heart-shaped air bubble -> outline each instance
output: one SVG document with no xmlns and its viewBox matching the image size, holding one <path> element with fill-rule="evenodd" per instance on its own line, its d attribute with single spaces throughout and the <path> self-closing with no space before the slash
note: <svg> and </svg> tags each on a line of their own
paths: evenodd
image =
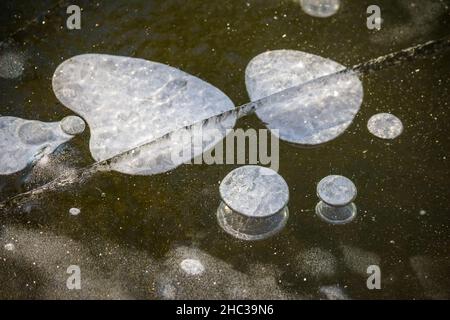
<svg viewBox="0 0 450 320">
<path fill-rule="evenodd" d="M 175 68 L 162 64 L 142 59 L 100 54 L 84 54 L 68 59 L 57 68 L 53 77 L 53 89 L 58 99 L 67 107 L 84 118 L 87 122 L 91 131 L 90 148 L 91 154 L 96 161 L 105 160 L 147 143 L 173 131 L 168 138 L 138 149 L 114 161 L 111 166 L 113 170 L 128 174 L 147 175 L 165 172 L 182 164 L 210 149 L 225 136 L 226 130 L 234 127 L 236 119 L 234 115 L 208 124 L 184 130 L 176 130 L 204 119 L 234 108 L 233 102 L 221 91 L 208 83 Z"/>
</svg>

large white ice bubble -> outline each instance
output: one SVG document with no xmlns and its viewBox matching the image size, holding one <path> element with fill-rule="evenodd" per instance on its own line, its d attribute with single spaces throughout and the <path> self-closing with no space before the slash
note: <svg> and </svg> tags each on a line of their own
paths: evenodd
<svg viewBox="0 0 450 320">
<path fill-rule="evenodd" d="M 288 50 L 277 50 L 263 53 L 252 59 L 246 69 L 246 87 L 251 100 L 254 101 L 291 87 L 304 84 L 299 90 L 293 90 L 282 97 L 271 99 L 255 111 L 258 116 L 270 129 L 279 129 L 279 137 L 283 140 L 303 145 L 315 145 L 327 142 L 336 138 L 349 127 L 358 111 L 363 100 L 363 88 L 361 82 L 355 73 L 349 72 L 333 74 L 346 68 L 331 60 L 300 51 Z M 315 81 L 309 81 L 323 77 Z"/>
<path fill-rule="evenodd" d="M 67 107 L 82 116 L 87 122 L 91 131 L 90 148 L 91 153 L 96 162 L 107 159 L 144 144 L 175 130 L 229 110 L 234 108 L 233 102 L 220 90 L 198 78 L 172 67 L 162 64 L 141 59 L 100 54 L 85 54 L 70 58 L 57 67 L 53 77 L 53 89 L 58 99 Z M 225 136 L 226 130 L 234 126 L 236 118 L 233 114 L 218 121 L 212 121 L 206 126 L 196 126 L 191 130 L 179 130 L 169 138 L 147 147 L 141 148 L 112 163 L 112 169 L 123 173 L 145 175 L 160 173 L 170 170 L 211 148 Z M 203 134 L 201 145 L 191 143 L 193 136 Z"/>
<path fill-rule="evenodd" d="M 33 120 L 27 120 L 15 117 L 6 116 L 0 118 L 0 175 L 5 175 L 14 173 L 23 169 L 29 164 L 44 156 L 52 153 L 59 146 L 73 138 L 75 135 L 67 134 L 63 129 L 60 122 L 44 122 Z"/>
</svg>

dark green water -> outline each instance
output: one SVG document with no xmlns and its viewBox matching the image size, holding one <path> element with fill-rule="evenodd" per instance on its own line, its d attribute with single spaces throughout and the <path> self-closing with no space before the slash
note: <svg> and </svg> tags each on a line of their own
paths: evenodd
<svg viewBox="0 0 450 320">
<path fill-rule="evenodd" d="M 31 201 L 21 208 L 12 208 L 0 214 L 0 298 L 161 298 L 158 282 L 160 277 L 175 277 L 177 258 L 175 247 L 195 247 L 208 254 L 213 275 L 190 283 L 190 298 L 233 297 L 222 292 L 215 282 L 227 282 L 244 273 L 257 298 L 324 298 L 318 288 L 338 285 L 348 297 L 355 299 L 450 298 L 450 194 L 449 148 L 450 56 L 448 52 L 362 77 L 365 94 L 363 105 L 353 124 L 341 137 L 320 147 L 306 149 L 280 142 L 280 171 L 290 187 L 290 217 L 286 228 L 276 237 L 259 242 L 243 242 L 230 237 L 217 225 L 215 213 L 220 201 L 218 187 L 222 178 L 236 166 L 183 165 L 169 173 L 148 177 L 138 177 L 115 173 L 100 173 L 85 183 L 61 192 L 52 192 Z M 168 1 L 82 1 L 82 29 L 70 31 L 65 28 L 65 4 L 47 13 L 56 1 L 47 1 L 37 4 L 16 4 L 10 0 L 1 4 L 1 37 L 6 47 L 24 54 L 26 63 L 23 75 L 16 79 L 0 79 L 0 114 L 45 121 L 56 121 L 72 112 L 58 102 L 52 91 L 51 80 L 55 68 L 68 57 L 84 53 L 105 53 L 143 58 L 168 64 L 201 78 L 222 90 L 238 105 L 248 101 L 244 80 L 244 68 L 253 57 L 267 50 L 292 49 L 314 53 L 350 65 L 416 44 L 448 35 L 450 31 L 449 1 L 376 1 L 381 8 L 384 22 L 381 32 L 369 31 L 366 26 L 366 8 L 375 1 L 343 1 L 340 11 L 331 18 L 320 19 L 307 16 L 295 1 L 258 0 L 254 1 Z M 313 213 L 317 200 L 315 188 L 318 181 L 328 174 L 341 174 L 353 179 L 358 189 L 358 218 L 344 227 L 327 225 Z M 89 130 L 60 148 L 48 168 L 0 177 L 0 200 L 46 182 L 68 169 L 93 163 L 88 146 Z M 402 120 L 406 130 L 398 139 L 388 142 L 375 138 L 366 129 L 367 120 L 377 112 L 391 112 Z M 330 274 L 322 277 L 302 269 L 305 259 L 303 251 L 316 247 L 334 257 Z M 81 266 L 82 291 L 69 291 L 65 285 L 67 267 L 73 264 Z M 367 290 L 365 269 L 369 264 L 379 264 L 382 273 L 381 290 Z M 264 128 L 255 115 L 239 120 L 237 128 Z M 39 20 L 9 37 L 35 15 Z M 68 212 L 71 207 L 81 208 L 80 216 L 71 216 Z M 13 242 L 16 248 L 11 253 L 2 247 Z M 316 266 L 330 265 L 318 256 Z"/>
</svg>

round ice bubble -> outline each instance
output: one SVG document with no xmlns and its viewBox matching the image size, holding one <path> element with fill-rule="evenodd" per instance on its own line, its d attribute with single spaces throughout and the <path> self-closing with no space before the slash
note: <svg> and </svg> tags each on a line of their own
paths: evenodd
<svg viewBox="0 0 450 320">
<path fill-rule="evenodd" d="M 394 139 L 401 135 L 403 131 L 403 125 L 400 119 L 393 115 L 389 113 L 380 113 L 372 116 L 369 120 L 367 126 L 370 133 L 371 133 L 377 137 L 383 139 Z"/>
<path fill-rule="evenodd" d="M 354 201 L 356 197 L 357 193 L 357 189 L 353 182 L 349 179 L 345 177 L 337 175 L 331 175 L 324 178 L 318 183 L 317 188 L 317 194 L 322 201 L 331 206 L 344 206 Z"/>
<path fill-rule="evenodd" d="M 333 224 L 346 224 L 354 220 L 356 216 L 357 212 L 357 208 L 355 204 L 351 203 L 347 205 L 338 207 L 331 206 L 322 201 L 320 201 L 316 206 L 315 210 L 317 215 L 323 220 L 328 223 Z"/>
<path fill-rule="evenodd" d="M 80 117 L 74 116 L 68 116 L 64 118 L 63 118 L 60 123 L 61 125 L 61 129 L 66 133 L 72 135 L 77 135 L 83 133 L 85 129 L 85 122 Z"/>
</svg>

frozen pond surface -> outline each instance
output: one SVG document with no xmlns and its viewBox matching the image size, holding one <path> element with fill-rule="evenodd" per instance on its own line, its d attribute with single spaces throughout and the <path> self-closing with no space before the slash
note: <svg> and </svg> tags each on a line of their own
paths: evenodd
<svg viewBox="0 0 450 320">
<path fill-rule="evenodd" d="M 218 225 L 216 213 L 221 200 L 219 189 L 222 179 L 238 165 L 180 165 L 170 172 L 149 176 L 139 176 L 136 167 L 117 167 L 117 172 L 102 172 L 86 182 L 34 197 L 23 205 L 0 212 L 0 298 L 125 298 L 156 299 L 211 298 L 374 299 L 449 298 L 448 256 L 449 238 L 449 147 L 450 55 L 446 53 L 424 60 L 414 61 L 362 77 L 345 79 L 356 85 L 334 87 L 345 99 L 320 104 L 323 108 L 342 106 L 337 112 L 314 113 L 312 105 L 304 124 L 291 114 L 282 115 L 272 108 L 238 120 L 235 128 L 263 128 L 280 129 L 280 173 L 289 187 L 289 219 L 281 233 L 261 241 L 247 242 L 231 237 Z M 201 88 L 222 91 L 236 106 L 248 102 L 249 95 L 287 85 L 279 74 L 284 72 L 291 81 L 307 81 L 312 67 L 321 72 L 352 65 L 410 46 L 447 35 L 450 28 L 448 1 L 432 0 L 427 1 L 379 0 L 384 22 L 380 32 L 366 30 L 365 10 L 373 1 L 340 1 L 340 9 L 329 18 L 316 18 L 304 12 L 298 1 L 183 1 L 174 0 L 160 1 L 82 1 L 82 30 L 65 30 L 66 5 L 42 16 L 56 1 L 47 0 L 35 2 L 16 2 L 18 15 L 0 14 L 2 37 L 24 26 L 29 19 L 39 16 L 38 21 L 14 35 L 5 48 L 12 56 L 4 56 L 0 68 L 8 77 L 0 76 L 0 115 L 58 124 L 65 116 L 78 115 L 87 120 L 85 131 L 59 147 L 36 164 L 13 174 L 0 176 L 0 200 L 49 181 L 59 175 L 93 163 L 101 153 L 92 152 L 90 143 L 101 127 L 110 142 L 102 152 L 110 152 L 144 137 L 137 126 L 131 140 L 119 134 L 123 127 L 97 126 L 90 123 L 92 109 L 84 116 L 72 100 L 61 103 L 53 92 L 52 79 L 56 69 L 70 59 L 88 53 L 136 58 L 138 65 L 155 61 L 182 71 L 188 85 L 198 77 L 218 90 L 201 84 Z M 358 188 L 358 216 L 347 225 L 328 225 L 315 214 L 317 181 L 331 174 L 347 176 Z M 392 140 L 377 139 L 367 129 L 368 120 L 377 113 L 390 113 L 402 120 L 405 129 L 399 138 Z M 71 264 L 81 267 L 82 290 L 66 290 L 67 269 Z M 367 290 L 368 264 L 380 265 L 382 290 Z M 246 82 L 245 70 L 252 60 L 261 61 L 273 57 L 273 63 L 253 70 L 254 82 Z M 120 90 L 141 91 L 126 81 L 123 72 L 109 82 Z M 94 99 L 94 90 L 85 95 L 106 111 L 105 101 L 126 112 L 113 98 Z M 77 88 L 85 90 L 98 83 L 85 77 L 85 83 Z M 201 95 L 184 91 L 186 100 L 200 99 Z M 150 134 L 164 133 L 154 120 Z M 295 55 L 300 55 L 305 68 L 295 67 Z M 268 71 L 272 79 L 264 81 L 258 71 Z M 98 112 L 106 121 L 118 115 Z M 68 213 L 71 208 L 81 208 L 81 213 L 75 216 Z M 168 88 L 183 87 L 183 82 L 172 82 Z M 295 103 L 286 103 L 280 107 L 300 108 Z M 301 143 L 314 144 L 315 148 L 301 148 Z M 184 117 L 191 115 L 173 106 Z M 13 0 L 0 2 L 1 9 Z M 145 97 L 153 98 L 156 92 L 151 91 Z M 158 108 L 142 102 L 144 108 Z M 305 60 L 305 52 L 315 56 Z M 298 128 L 300 133 L 282 128 Z M 165 65 L 162 72 L 171 74 Z"/>
</svg>

